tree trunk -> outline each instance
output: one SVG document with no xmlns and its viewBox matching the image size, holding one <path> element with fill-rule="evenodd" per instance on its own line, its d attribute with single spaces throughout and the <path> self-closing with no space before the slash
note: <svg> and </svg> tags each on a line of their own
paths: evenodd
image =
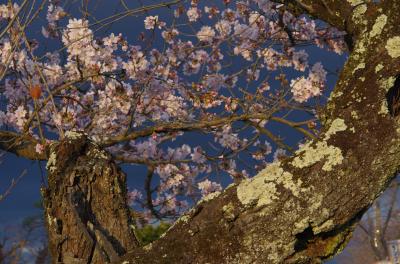
<svg viewBox="0 0 400 264">
<path fill-rule="evenodd" d="M 81 134 L 69 133 L 65 140 L 53 146 L 47 166 L 49 174 L 48 187 L 42 190 L 49 241 L 49 250 L 52 257 L 52 263 L 108 263 L 117 261 L 119 257 L 138 245 L 133 232 L 133 224 L 130 219 L 130 214 L 126 199 L 126 176 L 116 165 L 108 154 Z"/>
<path fill-rule="evenodd" d="M 129 250 L 121 260 L 125 263 L 178 263 L 239 263 L 318 263 L 333 256 L 343 248 L 351 236 L 354 226 L 373 201 L 387 186 L 400 167 L 400 142 L 399 109 L 400 81 L 397 77 L 400 73 L 400 4 L 394 0 L 377 1 L 341 0 L 284 0 L 288 8 L 296 12 L 306 12 L 350 33 L 347 41 L 353 50 L 343 70 L 325 111 L 321 116 L 323 128 L 320 138 L 303 146 L 293 157 L 271 164 L 255 177 L 230 186 L 224 192 L 211 195 L 204 199 L 176 222 L 162 238 L 143 248 L 138 247 L 130 227 L 129 215 L 125 199 L 125 178 L 106 153 L 98 148 L 84 137 L 69 137 L 54 148 L 48 161 L 49 179 L 49 188 L 43 192 L 53 262 L 75 263 L 104 263 L 115 260 Z"/>
</svg>

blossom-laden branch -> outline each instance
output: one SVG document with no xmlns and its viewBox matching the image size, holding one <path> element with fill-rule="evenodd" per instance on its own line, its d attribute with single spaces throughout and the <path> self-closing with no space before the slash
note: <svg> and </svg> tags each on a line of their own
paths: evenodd
<svg viewBox="0 0 400 264">
<path fill-rule="evenodd" d="M 317 25 L 313 20 L 295 16 L 277 4 L 267 1 L 252 0 L 247 2 L 218 1 L 211 5 L 204 6 L 197 1 L 173 1 L 131 9 L 127 4 L 124 11 L 93 22 L 88 19 L 89 6 L 85 7 L 83 18 L 71 18 L 59 3 L 52 0 L 47 6 L 46 23 L 42 29 L 43 38 L 54 38 L 63 47 L 42 55 L 37 52 L 38 43 L 26 34 L 29 24 L 39 12 L 28 12 L 26 19 L 22 19 L 19 12 L 28 11 L 28 6 L 0 5 L 0 20 L 8 25 L 6 33 L 0 41 L 0 64 L 5 71 L 1 89 L 2 99 L 7 107 L 0 109 L 0 127 L 34 140 L 24 150 L 19 146 L 18 152 L 28 158 L 44 159 L 50 143 L 62 140 L 66 131 L 84 132 L 101 146 L 105 147 L 120 162 L 151 166 L 160 179 L 157 204 L 165 204 L 181 194 L 196 198 L 218 188 L 219 183 L 207 180 L 215 171 L 228 175 L 235 181 L 252 175 L 285 153 L 281 148 L 292 150 L 297 147 L 282 144 L 282 139 L 264 127 L 269 123 L 278 122 L 299 132 L 299 138 L 316 139 L 317 133 L 307 128 L 308 120 L 317 120 L 314 112 L 308 110 L 316 105 L 309 100 L 321 96 L 326 86 L 327 71 L 320 62 L 309 66 L 308 53 L 296 46 L 314 44 L 340 54 L 346 50 L 341 32 L 331 27 Z M 166 23 L 161 16 L 149 15 L 141 21 L 145 30 L 137 43 L 129 43 L 122 34 L 96 37 L 98 31 L 125 17 L 146 13 L 157 8 L 165 8 L 174 13 L 174 23 Z M 173 141 L 182 136 L 189 136 L 192 132 L 201 134 L 208 139 L 202 144 L 173 146 Z M 286 116 L 296 110 L 305 111 L 307 116 L 304 121 L 292 122 Z M 283 71 L 291 66 L 301 76 L 290 79 Z M 159 42 L 166 46 L 161 50 L 156 49 Z M 9 145 L 2 149 L 13 150 Z M 244 65 L 239 70 L 237 64 Z"/>
</svg>

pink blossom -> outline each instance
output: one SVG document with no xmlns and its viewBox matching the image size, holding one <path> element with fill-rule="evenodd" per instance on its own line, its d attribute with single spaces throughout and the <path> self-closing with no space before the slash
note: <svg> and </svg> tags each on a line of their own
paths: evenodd
<svg viewBox="0 0 400 264">
<path fill-rule="evenodd" d="M 144 22 L 145 29 L 151 30 L 155 28 L 155 27 L 158 23 L 158 16 L 147 16 L 144 21 Z"/>
<path fill-rule="evenodd" d="M 321 90 L 316 86 L 313 83 L 310 79 L 307 79 L 303 77 L 301 77 L 294 80 L 292 80 L 290 86 L 292 87 L 291 90 L 293 94 L 293 96 L 296 101 L 301 103 L 306 101 L 311 98 L 311 97 L 316 96 L 321 94 Z"/>
<path fill-rule="evenodd" d="M 203 42 L 208 42 L 206 43 L 212 42 L 212 41 L 215 36 L 215 31 L 209 26 L 203 26 L 199 32 L 196 35 L 199 40 Z"/>
<path fill-rule="evenodd" d="M 14 14 L 16 14 L 20 8 L 18 4 L 17 3 L 11 4 L 11 3 L 9 4 L 4 4 L 0 5 L 0 20 L 2 19 L 6 19 L 13 18 Z"/>
<path fill-rule="evenodd" d="M 193 162 L 198 163 L 205 163 L 206 161 L 206 159 L 201 148 L 202 147 L 195 147 L 192 154 L 191 153 L 191 157 L 193 161 Z"/>
<path fill-rule="evenodd" d="M 221 191 L 222 189 L 221 185 L 215 182 L 211 182 L 211 181 L 207 179 L 203 181 L 198 183 L 198 187 L 200 190 L 203 197 L 209 194 L 214 192 Z"/>
<path fill-rule="evenodd" d="M 187 13 L 186 13 L 188 18 L 190 22 L 195 22 L 199 19 L 201 15 L 201 11 L 196 7 L 192 7 L 188 9 Z"/>
<path fill-rule="evenodd" d="M 45 148 L 45 146 L 41 144 L 38 143 L 37 145 L 36 143 L 35 150 L 38 154 L 42 154 L 44 152 Z"/>
<path fill-rule="evenodd" d="M 216 29 L 221 36 L 224 37 L 228 36 L 231 32 L 232 28 L 230 22 L 226 20 L 221 20 L 217 22 L 215 26 Z"/>
<path fill-rule="evenodd" d="M 142 197 L 142 193 L 136 189 L 132 189 L 134 190 L 128 192 L 127 195 L 128 204 L 132 206 L 134 203 L 135 202 L 141 199 Z"/>
</svg>

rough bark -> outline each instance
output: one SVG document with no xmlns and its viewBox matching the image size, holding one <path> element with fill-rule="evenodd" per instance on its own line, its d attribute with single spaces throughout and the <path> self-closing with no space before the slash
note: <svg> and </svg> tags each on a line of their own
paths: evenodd
<svg viewBox="0 0 400 264">
<path fill-rule="evenodd" d="M 283 1 L 289 9 L 298 13 L 306 12 L 350 33 L 352 51 L 326 108 L 321 117 L 323 127 L 320 139 L 308 143 L 298 151 L 294 157 L 270 165 L 254 178 L 232 185 L 223 192 L 215 194 L 204 199 L 176 222 L 162 238 L 145 247 L 139 247 L 129 227 L 130 223 L 125 198 L 125 178 L 107 154 L 84 137 L 68 138 L 57 145 L 51 152 L 49 163 L 49 188 L 43 192 L 50 240 L 50 250 L 54 262 L 61 261 L 65 263 L 103 263 L 115 260 L 125 263 L 317 263 L 333 256 L 345 246 L 358 220 L 399 170 L 400 162 L 400 128 L 399 124 L 400 66 L 400 2 L 393 0 L 366 3 L 360 0 L 298 0 L 294 1 Z"/>
<path fill-rule="evenodd" d="M 348 13 L 340 24 L 353 34 L 354 48 L 343 70 L 325 111 L 321 117 L 323 124 L 323 132 L 320 138 L 297 151 L 295 156 L 284 161 L 272 164 L 254 178 L 232 186 L 222 193 L 207 198 L 179 220 L 161 239 L 144 248 L 137 248 L 125 256 L 126 263 L 318 263 L 333 256 L 345 246 L 351 235 L 355 224 L 396 173 L 400 164 L 400 133 L 396 105 L 399 90 L 397 77 L 400 73 L 400 32 L 399 23 L 400 5 L 399 1 L 382 1 L 378 3 L 358 1 L 294 1 L 308 4 L 310 12 L 316 12 L 322 3 L 328 3 L 332 14 Z M 339 26 L 331 16 L 328 21 Z"/>
<path fill-rule="evenodd" d="M 48 182 L 48 187 L 42 190 L 49 241 L 49 249 L 53 263 L 108 263 L 118 261 L 120 256 L 138 245 L 133 232 L 133 226 L 130 219 L 130 214 L 126 199 L 126 176 L 116 165 L 108 154 L 81 134 L 69 133 L 63 141 L 52 146 L 51 154 L 47 166 L 49 175 Z"/>
<path fill-rule="evenodd" d="M 46 153 L 39 154 L 35 151 L 35 147 L 38 141 L 32 137 L 27 135 L 23 135 L 9 131 L 0 131 L 0 149 L 9 152 L 13 153 L 18 156 L 21 156 L 28 159 L 35 160 L 47 160 Z"/>
</svg>

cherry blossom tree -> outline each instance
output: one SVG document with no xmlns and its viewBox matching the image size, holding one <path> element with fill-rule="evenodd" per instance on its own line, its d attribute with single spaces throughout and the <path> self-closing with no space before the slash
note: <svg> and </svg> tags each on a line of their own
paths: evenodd
<svg viewBox="0 0 400 264">
<path fill-rule="evenodd" d="M 332 257 L 344 247 L 359 219 L 395 175 L 399 166 L 398 99 L 400 59 L 399 5 L 397 1 L 319 0 L 271 1 L 267 0 L 221 1 L 178 0 L 131 8 L 122 1 L 125 11 L 100 20 L 91 20 L 87 12 L 76 18 L 66 11 L 60 1 L 44 1 L 39 6 L 26 0 L 20 3 L 0 4 L 0 53 L 1 99 L 4 107 L 0 111 L 0 148 L 28 159 L 47 161 L 48 184 L 42 190 L 50 251 L 53 263 L 315 263 Z M 322 62 L 310 63 L 304 45 L 313 45 L 337 53 L 349 52 L 349 58 L 325 107 L 320 105 L 326 88 L 327 71 Z M 100 37 L 95 32 L 118 20 L 140 14 L 144 32 L 133 42 L 121 34 L 114 33 Z M 139 222 L 156 219 L 175 221 L 163 237 L 146 246 L 140 244 L 135 233 Z M 123 163 L 144 165 L 147 169 L 143 190 L 126 190 L 126 176 L 118 166 Z M 46 38 L 58 41 L 60 48 L 42 54 L 38 51 L 41 43 L 29 36 L 30 24 L 40 16 L 42 9 L 47 11 L 41 34 Z M 271 129 L 271 124 L 279 124 L 296 131 L 304 139 L 292 146 Z M 225 188 L 214 178 L 216 174 L 229 175 L 232 184 Z M 157 10 L 170 9 L 171 18 L 165 20 Z M 198 143 L 186 139 L 191 133 L 204 138 Z M 302 121 L 291 119 L 292 114 L 301 112 Z M 297 76 L 288 75 L 290 69 Z"/>
</svg>

